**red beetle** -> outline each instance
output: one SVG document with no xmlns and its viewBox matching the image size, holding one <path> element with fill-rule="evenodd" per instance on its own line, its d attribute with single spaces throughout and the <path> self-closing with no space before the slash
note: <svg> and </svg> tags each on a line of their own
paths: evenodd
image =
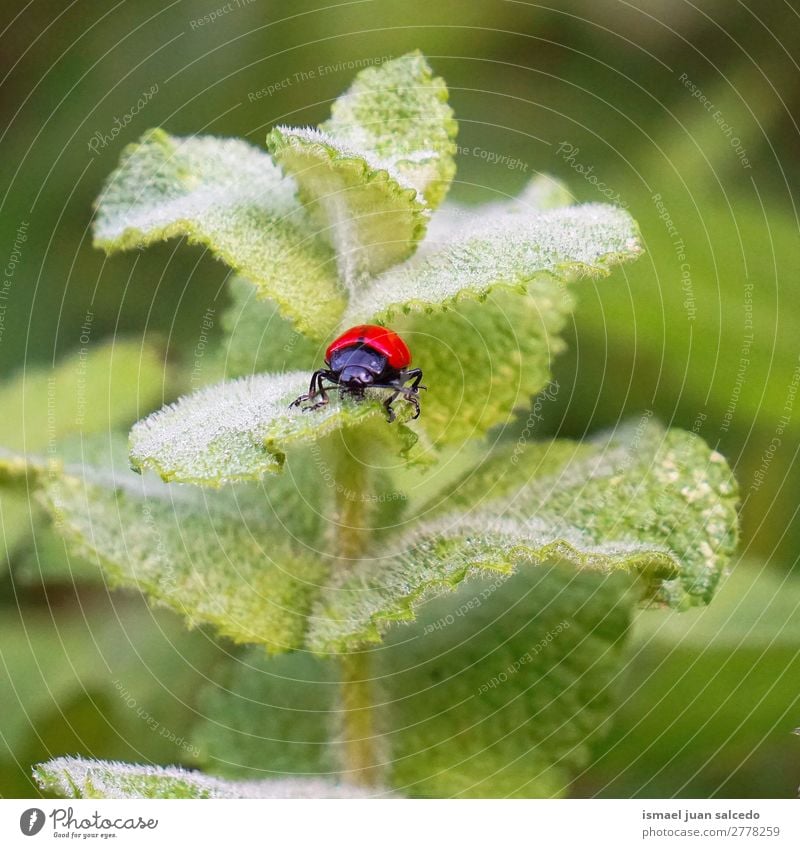
<svg viewBox="0 0 800 848">
<path fill-rule="evenodd" d="M 396 418 L 391 404 L 400 395 L 415 408 L 414 419 L 420 415 L 420 408 L 418 396 L 423 372 L 418 368 L 410 369 L 411 355 L 406 343 L 392 330 L 376 325 L 358 325 L 348 330 L 333 341 L 327 349 L 325 361 L 327 368 L 317 370 L 312 375 L 308 393 L 300 396 L 289 406 L 293 407 L 319 396 L 319 401 L 303 408 L 305 412 L 329 403 L 323 379 L 337 386 L 338 391 L 362 399 L 367 388 L 381 388 L 393 390 L 384 402 L 389 423 Z M 404 385 L 411 380 L 411 386 Z"/>
</svg>

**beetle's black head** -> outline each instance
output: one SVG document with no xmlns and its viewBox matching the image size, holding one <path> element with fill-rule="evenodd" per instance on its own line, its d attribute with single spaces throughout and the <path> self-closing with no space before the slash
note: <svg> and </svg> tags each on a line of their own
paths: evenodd
<svg viewBox="0 0 800 848">
<path fill-rule="evenodd" d="M 387 367 L 386 357 L 368 347 L 349 347 L 336 352 L 331 358 L 330 367 L 337 374 L 339 387 L 347 393 L 358 396 L 362 395 L 365 389 L 381 380 Z"/>
<path fill-rule="evenodd" d="M 365 389 L 375 382 L 375 375 L 365 368 L 357 366 L 348 366 L 340 373 L 339 380 L 339 385 L 350 393 L 360 394 Z"/>
</svg>

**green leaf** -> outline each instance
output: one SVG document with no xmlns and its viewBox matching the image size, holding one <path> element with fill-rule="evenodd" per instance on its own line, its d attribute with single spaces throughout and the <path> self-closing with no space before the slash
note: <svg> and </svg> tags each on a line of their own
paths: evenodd
<svg viewBox="0 0 800 848">
<path fill-rule="evenodd" d="M 647 407 L 719 445 L 721 452 L 736 459 L 737 474 L 747 495 L 746 544 L 769 560 L 777 553 L 792 562 L 800 545 L 800 513 L 786 491 L 800 489 L 800 464 L 791 460 L 800 446 L 800 416 L 794 414 L 778 427 L 796 385 L 798 302 L 784 287 L 784 280 L 792 280 L 797 258 L 797 222 L 791 209 L 773 209 L 767 219 L 756 194 L 737 201 L 735 214 L 713 195 L 686 191 L 684 183 L 664 180 L 655 196 L 630 186 L 620 187 L 631 200 L 631 209 L 647 238 L 648 259 L 629 268 L 624 286 L 602 286 L 586 291 L 576 312 L 570 352 L 559 360 L 557 372 L 573 389 L 563 416 L 570 432 L 580 432 L 586 425 L 586 410 L 591 410 L 593 426 L 603 426 Z M 770 463 L 775 445 L 769 445 L 776 436 L 782 441 Z M 719 351 L 740 352 L 721 356 Z"/>
<path fill-rule="evenodd" d="M 441 78 L 434 78 L 423 56 L 417 51 L 360 72 L 349 90 L 333 104 L 331 119 L 316 130 L 276 127 L 266 140 L 277 161 L 298 180 L 302 197 L 329 231 L 329 237 L 337 252 L 341 276 L 352 287 L 356 287 L 362 275 L 376 273 L 408 257 L 424 234 L 429 210 L 440 204 L 455 173 L 455 136 L 457 127 L 447 102 L 447 89 Z"/>
<path fill-rule="evenodd" d="M 127 426 L 144 412 L 161 403 L 171 381 L 162 353 L 152 346 L 121 338 L 110 342 L 89 343 L 78 352 L 61 360 L 53 367 L 28 368 L 0 384 L 0 501 L 0 568 L 4 567 L 11 555 L 31 545 L 31 533 L 41 518 L 39 507 L 30 501 L 30 486 L 35 486 L 36 478 L 47 471 L 48 461 L 55 459 L 60 445 L 66 438 L 107 432 L 120 426 Z"/>
<path fill-rule="evenodd" d="M 345 319 L 352 324 L 367 318 L 386 319 L 401 311 L 440 309 L 462 297 L 480 298 L 499 286 L 524 293 L 532 282 L 545 276 L 564 283 L 578 276 L 607 275 L 614 265 L 637 257 L 642 251 L 636 224 L 625 210 L 605 204 L 588 204 L 545 211 L 517 201 L 507 204 L 448 211 L 440 228 L 431 232 L 423 249 L 405 263 L 384 273 L 371 282 L 351 304 Z"/>
<path fill-rule="evenodd" d="M 487 220 L 497 217 L 505 218 L 509 215 L 526 216 L 575 205 L 575 199 L 565 184 L 551 175 L 541 173 L 532 177 L 518 194 L 504 199 L 485 202 L 479 205 L 462 203 L 450 200 L 444 203 L 433 218 L 428 234 L 431 241 L 443 241 L 458 234 L 465 222 L 472 224 L 476 222 L 475 210 L 480 210 L 482 220 Z"/>
<path fill-rule="evenodd" d="M 305 511 L 289 522 L 286 516 L 312 505 L 302 499 L 295 479 L 286 476 L 267 492 L 259 486 L 229 488 L 206 498 L 202 489 L 175 487 L 130 473 L 123 461 L 113 459 L 105 464 L 68 466 L 60 473 L 51 472 L 43 482 L 45 505 L 54 517 L 56 528 L 76 554 L 103 567 L 113 585 L 133 586 L 146 593 L 151 599 L 182 614 L 191 626 L 210 624 L 233 641 L 265 644 L 272 651 L 290 650 L 301 642 L 312 597 L 325 573 L 325 564 L 304 548 L 305 541 L 296 536 L 309 517 Z M 312 534 L 316 523 L 311 515 Z"/>
<path fill-rule="evenodd" d="M 19 535 L 19 527 L 10 525 L 17 519 L 13 515 L 21 516 L 23 507 L 28 511 L 26 491 L 30 482 L 34 482 L 46 471 L 48 466 L 47 459 L 41 455 L 30 454 L 26 455 L 0 447 L 0 496 L 11 512 L 7 534 L 8 539 L 24 539 L 26 534 Z M 14 502 L 17 498 L 21 499 L 22 507 Z"/>
<path fill-rule="evenodd" d="M 13 573 L 15 584 L 39 587 L 60 584 L 68 585 L 93 583 L 98 584 L 103 582 L 103 574 L 96 564 L 70 554 L 61 538 L 47 521 L 47 516 L 43 514 L 37 503 L 35 515 L 37 522 L 33 539 L 19 553 L 14 562 Z"/>
<path fill-rule="evenodd" d="M 410 343 L 416 364 L 423 366 L 428 391 L 422 396 L 423 415 L 413 426 L 417 432 L 424 431 L 438 447 L 482 435 L 488 428 L 508 420 L 517 406 L 527 406 L 530 398 L 549 381 L 551 359 L 564 347 L 559 335 L 573 299 L 552 279 L 541 279 L 531 285 L 528 297 L 497 290 L 483 302 L 465 301 L 439 315 L 417 314 L 400 318 L 393 325 Z M 324 349 L 297 333 L 277 313 L 273 304 L 256 300 L 251 284 L 235 278 L 231 287 L 233 302 L 223 315 L 222 322 L 227 334 L 224 373 L 235 377 L 268 370 L 278 371 L 304 364 L 309 375 L 323 361 Z M 546 396 L 559 389 L 550 385 Z"/>
<path fill-rule="evenodd" d="M 483 480 L 489 499 L 483 504 L 473 501 L 468 509 L 432 517 L 406 533 L 401 551 L 377 562 L 366 560 L 333 581 L 315 610 L 307 644 L 317 653 L 345 651 L 365 642 L 381 640 L 381 632 L 389 621 L 414 619 L 416 608 L 430 595 L 451 590 L 467 579 L 485 571 L 511 574 L 522 564 L 563 558 L 580 568 L 604 571 L 631 570 L 642 575 L 646 600 L 681 608 L 710 601 L 724 565 L 736 547 L 736 485 L 725 460 L 693 434 L 664 430 L 646 420 L 636 428 L 595 442 L 591 451 L 558 450 L 566 463 L 492 501 L 489 480 Z M 496 460 L 512 462 L 513 451 L 507 448 Z M 480 487 L 482 477 L 476 475 L 469 486 Z"/>
<path fill-rule="evenodd" d="M 455 172 L 455 138 L 457 127 L 451 108 L 447 105 L 448 93 L 444 80 L 434 76 L 423 55 L 417 50 L 398 58 L 364 70 L 358 74 L 348 91 L 332 105 L 331 118 L 320 127 L 345 148 L 352 151 L 365 150 L 381 164 L 397 172 L 399 183 L 413 187 L 424 196 L 426 204 L 431 208 L 437 207 L 446 194 Z"/>
<path fill-rule="evenodd" d="M 507 580 L 475 579 L 453 594 L 428 601 L 414 624 L 389 629 L 386 643 L 368 656 L 373 703 L 372 723 L 381 737 L 377 743 L 384 780 L 400 793 L 415 796 L 539 797 L 563 794 L 574 772 L 585 764 L 611 713 L 633 599 L 624 575 L 602 575 L 559 567 L 526 570 Z M 291 776 L 316 772 L 338 778 L 347 777 L 341 730 L 343 706 L 336 684 L 337 664 L 298 653 L 274 659 L 250 650 L 237 663 L 223 686 L 215 686 L 202 701 L 205 719 L 193 741 L 206 753 L 207 767 L 231 776 L 262 776 L 275 770 Z"/>
<path fill-rule="evenodd" d="M 414 428 L 425 431 L 433 443 L 460 441 L 507 420 L 515 408 L 548 383 L 550 358 L 563 347 L 558 335 L 574 302 L 560 284 L 574 273 L 604 272 L 614 262 L 635 256 L 639 250 L 635 224 L 624 211 L 603 205 L 542 211 L 535 205 L 542 190 L 537 182 L 522 195 L 530 199 L 507 202 L 488 231 L 479 212 L 466 213 L 466 233 L 475 225 L 481 237 L 467 235 L 455 246 L 414 261 L 378 279 L 372 293 L 402 298 L 406 307 L 422 305 L 421 295 L 441 307 L 466 294 L 485 297 L 495 286 L 525 292 L 524 299 L 499 290 L 485 302 L 465 301 L 443 316 L 416 315 L 397 321 L 395 326 L 409 339 L 417 365 L 423 368 L 428 392 L 423 401 L 423 416 Z M 307 417 L 284 408 L 305 389 L 307 375 L 289 374 L 280 377 L 260 376 L 248 381 L 212 387 L 154 416 L 134 429 L 132 458 L 135 464 L 156 467 L 166 479 L 212 484 L 229 480 L 255 478 L 266 472 L 279 470 L 283 453 L 290 442 L 318 437 L 360 416 L 381 414 L 376 405 L 332 405 Z M 521 226 L 528 240 L 506 244 Z M 473 277 L 465 269 L 471 257 L 474 261 Z M 409 285 L 418 293 L 411 299 Z M 353 314 L 353 320 L 370 316 Z"/>
<path fill-rule="evenodd" d="M 626 671 L 626 697 L 616 712 L 610 735 L 596 748 L 597 758 L 573 794 L 609 797 L 708 797 L 710 790 L 723 797 L 790 797 L 796 793 L 796 740 L 791 736 L 798 723 L 796 711 L 788 705 L 796 703 L 800 666 L 800 580 L 781 565 L 739 560 L 710 605 L 687 613 L 641 614 L 633 629 L 632 659 Z"/>
<path fill-rule="evenodd" d="M 228 781 L 178 767 L 164 767 L 85 759 L 74 757 L 60 757 L 34 766 L 34 776 L 42 789 L 67 798 L 111 799 L 232 798 L 284 799 L 291 798 L 343 798 L 374 797 L 382 792 L 369 792 L 357 787 L 331 783 L 320 779 L 308 780 Z"/>
<path fill-rule="evenodd" d="M 507 422 L 514 411 L 549 382 L 551 359 L 563 349 L 560 333 L 575 302 L 565 283 L 578 275 L 607 273 L 615 263 L 634 258 L 640 251 L 636 225 L 625 211 L 609 206 L 562 207 L 569 197 L 561 185 L 539 176 L 515 199 L 469 209 L 446 204 L 435 217 L 429 238 L 416 257 L 375 279 L 350 307 L 347 322 L 392 319 L 393 326 L 409 339 L 416 364 L 423 369 L 428 390 L 424 398 L 424 416 L 419 423 L 438 445 L 483 435 L 490 427 Z"/>
<path fill-rule="evenodd" d="M 44 452 L 72 434 L 103 433 L 120 426 L 125 426 L 162 401 L 166 381 L 164 355 L 152 347 L 132 340 L 121 339 L 92 344 L 60 361 L 53 367 L 27 368 L 0 385 L 0 447 L 19 452 Z"/>
<path fill-rule="evenodd" d="M 306 212 L 296 199 L 294 181 L 284 175 L 267 154 L 239 140 L 204 137 L 180 139 L 154 129 L 125 150 L 119 168 L 111 175 L 98 203 L 94 242 L 110 252 L 138 247 L 176 236 L 186 236 L 190 242 L 208 247 L 216 256 L 257 285 L 260 296 L 273 299 L 302 332 L 312 336 L 323 335 L 335 325 L 344 305 L 331 253 L 310 224 Z"/>
<path fill-rule="evenodd" d="M 556 797 L 564 795 L 574 774 L 588 763 L 593 745 L 603 736 L 616 702 L 632 600 L 626 590 L 630 583 L 621 575 L 603 575 L 556 567 L 522 571 L 506 582 L 483 578 L 463 585 L 457 593 L 428 602 L 412 627 L 393 627 L 380 651 L 371 654 L 378 705 L 374 725 L 390 728 L 391 751 L 390 784 L 405 794 L 444 797 Z"/>
<path fill-rule="evenodd" d="M 538 174 L 531 179 L 518 197 L 516 203 L 520 211 L 529 211 L 535 209 L 543 211 L 569 206 L 575 203 L 575 198 L 564 183 L 559 179 L 547 174 Z"/>
<path fill-rule="evenodd" d="M 200 752 L 199 764 L 205 769 L 224 776 L 258 778 L 281 776 L 298 777 L 314 775 L 334 775 L 338 770 L 336 739 L 341 729 L 335 712 L 338 686 L 338 669 L 336 664 L 323 662 L 306 652 L 296 652 L 280 656 L 268 656 L 263 650 L 249 649 L 228 664 L 223 679 L 208 682 L 200 698 L 198 710 L 204 717 L 192 733 L 192 742 Z"/>
<path fill-rule="evenodd" d="M 0 770 L 3 774 L 4 795 L 9 793 L 12 778 L 16 797 L 31 797 L 34 790 L 23 771 L 29 764 L 65 751 L 89 755 L 99 749 L 112 758 L 138 757 L 157 762 L 184 758 L 193 750 L 187 742 L 189 725 L 195 718 L 189 705 L 201 677 L 219 651 L 207 635 L 187 631 L 181 619 L 166 612 L 149 610 L 140 595 L 100 592 L 80 595 L 80 605 L 68 593 L 50 594 L 50 605 L 20 604 L 19 609 L 5 606 L 0 624 L 0 701 L 3 705 L 3 731 L 0 740 Z M 87 600 L 92 610 L 87 616 Z"/>
<path fill-rule="evenodd" d="M 225 334 L 223 371 L 227 377 L 247 376 L 259 372 L 277 373 L 307 367 L 309 375 L 324 359 L 324 346 L 313 342 L 295 330 L 289 322 L 280 315 L 277 305 L 273 302 L 257 299 L 256 290 L 251 283 L 240 277 L 234 277 L 229 284 L 232 301 L 224 311 L 221 320 L 221 325 Z"/>
<path fill-rule="evenodd" d="M 0 485 L 0 573 L 4 572 L 8 562 L 20 546 L 29 538 L 31 525 L 31 509 L 26 498 L 22 493 L 7 491 Z M 0 456 L 0 483 L 4 482 L 8 483 L 8 479 L 2 456 Z"/>
<path fill-rule="evenodd" d="M 684 648 L 699 653 L 706 651 L 720 651 L 733 654 L 745 644 L 755 652 L 779 647 L 797 651 L 800 647 L 800 618 L 796 615 L 800 605 L 800 580 L 795 573 L 782 573 L 777 563 L 768 564 L 752 559 L 738 557 L 711 604 L 692 610 L 686 614 L 671 610 L 658 616 L 640 615 L 636 624 L 636 637 L 640 643 L 657 644 L 663 649 Z"/>
<path fill-rule="evenodd" d="M 264 374 L 203 388 L 137 423 L 131 431 L 131 460 L 136 468 L 155 468 L 165 480 L 218 486 L 227 482 L 258 479 L 264 474 L 281 470 L 289 446 L 316 441 L 337 430 L 374 420 L 383 425 L 375 429 L 376 441 L 395 439 L 406 452 L 417 438 L 400 423 L 389 428 L 383 421 L 385 414 L 378 400 L 332 402 L 327 406 L 309 413 L 289 406 L 296 397 L 308 390 L 309 375 L 305 372 L 292 372 L 280 375 Z"/>
<path fill-rule="evenodd" d="M 516 407 L 528 406 L 530 398 L 549 382 L 551 359 L 564 348 L 560 335 L 574 301 L 555 279 L 541 278 L 531 284 L 526 295 L 499 290 L 492 292 L 482 303 L 466 299 L 443 313 L 403 316 L 393 322 L 393 326 L 409 343 L 416 365 L 424 370 L 423 384 L 428 387 L 421 397 L 422 414 L 416 426 L 424 431 L 437 446 L 482 437 L 492 427 L 510 420 Z"/>
</svg>

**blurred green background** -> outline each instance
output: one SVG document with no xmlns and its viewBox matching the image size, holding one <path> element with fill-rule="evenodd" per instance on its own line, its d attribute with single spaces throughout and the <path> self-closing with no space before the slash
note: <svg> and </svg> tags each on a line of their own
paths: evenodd
<svg viewBox="0 0 800 848">
<path fill-rule="evenodd" d="M 274 123 L 315 124 L 355 73 L 350 63 L 422 50 L 447 82 L 460 127 L 458 172 L 451 196 L 466 201 L 512 194 L 539 171 L 562 177 L 579 200 L 623 202 L 640 223 L 647 254 L 606 281 L 580 283 L 578 308 L 567 334 L 569 349 L 554 365 L 560 389 L 538 434 L 578 437 L 649 409 L 669 425 L 694 429 L 727 457 L 736 470 L 743 497 L 741 559 L 710 609 L 680 616 L 645 613 L 639 621 L 619 708 L 592 765 L 574 781 L 574 796 L 795 796 L 800 776 L 800 647 L 799 498 L 800 402 L 794 403 L 800 368 L 797 186 L 800 143 L 800 14 L 790 3 L 662 0 L 569 0 L 553 3 L 359 0 L 328 6 L 305 1 L 123 2 L 106 4 L 36 2 L 0 11 L 2 124 L 0 334 L 0 436 L 8 447 L 46 447 L 48 368 L 85 348 L 102 359 L 102 340 L 118 339 L 141 354 L 131 367 L 98 368 L 98 395 L 73 417 L 83 431 L 126 425 L 211 373 L 220 316 L 227 301 L 226 269 L 199 250 L 172 242 L 138 254 L 107 258 L 90 245 L 91 206 L 123 146 L 156 124 L 173 133 L 235 135 L 260 145 Z M 229 650 L 125 593 L 111 593 L 90 566 L 69 560 L 24 493 L 0 495 L 0 796 L 38 794 L 28 778 L 31 762 L 66 752 L 153 762 L 193 762 L 189 730 L 197 717 L 194 695 Z M 26 374 L 25 396 L 13 381 Z"/>
</svg>

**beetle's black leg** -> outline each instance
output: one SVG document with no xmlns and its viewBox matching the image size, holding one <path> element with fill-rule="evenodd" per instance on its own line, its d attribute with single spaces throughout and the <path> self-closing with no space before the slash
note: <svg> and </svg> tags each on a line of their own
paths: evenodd
<svg viewBox="0 0 800 848">
<path fill-rule="evenodd" d="M 421 411 L 418 396 L 418 388 L 401 389 L 404 399 L 414 407 L 414 413 L 412 420 L 417 419 L 420 415 Z"/>
<path fill-rule="evenodd" d="M 385 409 L 387 414 L 387 422 L 392 423 L 396 419 L 396 415 L 391 405 L 401 392 L 399 389 L 391 394 L 383 403 Z"/>
<path fill-rule="evenodd" d="M 414 412 L 413 419 L 417 419 L 420 415 L 421 411 L 418 397 L 420 389 L 426 389 L 425 386 L 420 385 L 423 374 L 422 369 L 416 368 L 405 372 L 402 376 L 403 382 L 412 381 L 410 386 L 401 388 L 404 399 L 414 407 Z"/>
<path fill-rule="evenodd" d="M 427 387 L 420 385 L 423 374 L 422 369 L 416 368 L 405 372 L 404 377 L 404 382 L 412 379 L 412 384 L 409 388 L 416 392 L 420 389 L 426 389 Z"/>
<path fill-rule="evenodd" d="M 311 379 L 308 393 L 301 395 L 290 404 L 290 408 L 297 406 L 306 401 L 311 401 L 318 393 L 322 399 L 314 405 L 303 407 L 303 412 L 315 409 L 327 404 L 329 400 L 322 382 L 324 378 L 335 384 L 336 382 L 334 373 L 324 369 L 313 372 Z"/>
<path fill-rule="evenodd" d="M 318 379 L 318 393 L 321 399 L 315 403 L 303 407 L 303 412 L 315 410 L 329 403 L 329 399 L 322 384 L 322 375 Z"/>
<path fill-rule="evenodd" d="M 316 372 L 317 378 L 317 392 L 321 398 L 317 403 L 304 407 L 303 411 L 309 411 L 317 409 L 329 403 L 329 399 L 327 395 L 327 390 L 323 384 L 323 379 L 326 379 L 336 387 L 338 384 L 336 373 L 328 370 L 320 370 Z M 313 393 L 309 399 L 314 397 Z"/>
<path fill-rule="evenodd" d="M 290 404 L 290 408 L 298 406 L 303 402 L 312 399 L 316 394 L 316 384 L 318 377 L 322 374 L 319 370 L 312 373 L 308 392 L 299 396 Z"/>
<path fill-rule="evenodd" d="M 390 423 L 395 420 L 395 415 L 391 405 L 398 396 L 402 395 L 405 400 L 415 408 L 415 413 L 412 420 L 418 418 L 421 412 L 418 397 L 418 389 L 400 385 L 398 380 L 398 383 L 378 384 L 373 384 L 370 388 L 375 388 L 394 389 L 393 394 L 383 403 L 390 415 L 388 419 Z"/>
</svg>

